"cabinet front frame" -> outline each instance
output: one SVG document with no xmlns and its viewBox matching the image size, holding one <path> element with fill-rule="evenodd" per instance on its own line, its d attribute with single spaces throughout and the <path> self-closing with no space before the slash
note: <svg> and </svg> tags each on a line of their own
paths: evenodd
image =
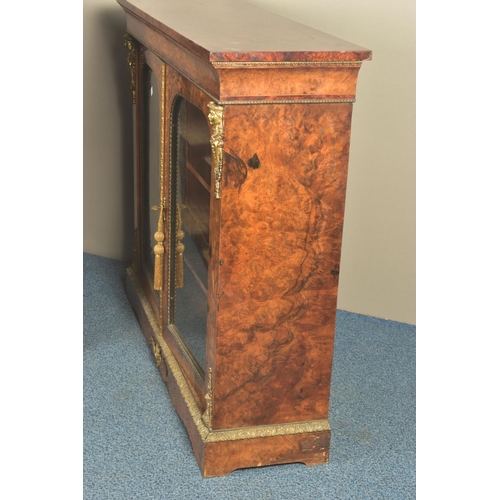
<svg viewBox="0 0 500 500">
<path fill-rule="evenodd" d="M 207 376 L 214 368 L 218 262 L 220 221 L 220 201 L 214 197 L 214 181 L 210 185 L 210 220 L 209 235 L 210 257 L 208 269 L 208 289 L 207 300 L 208 304 L 206 342 L 206 365 L 201 367 L 173 323 L 175 308 L 175 297 L 171 283 L 175 282 L 174 267 L 175 254 L 172 250 L 172 220 L 176 214 L 172 209 L 173 169 L 177 167 L 173 163 L 173 139 L 172 128 L 175 106 L 179 98 L 183 98 L 201 109 L 207 121 L 208 129 L 212 132 L 208 118 L 209 110 L 208 104 L 214 100 L 175 69 L 167 64 L 150 49 L 135 41 L 137 58 L 136 85 L 137 99 L 135 104 L 136 176 L 135 186 L 136 196 L 136 237 L 134 266 L 141 286 L 161 328 L 163 337 L 171 349 L 182 370 L 191 391 L 201 412 L 205 412 L 207 408 L 206 395 L 212 392 L 212 376 Z M 147 115 L 145 98 L 145 65 L 149 66 L 153 74 L 158 78 L 157 85 L 160 90 L 160 170 L 161 188 L 164 200 L 164 229 L 162 277 L 162 288 L 155 292 L 144 265 L 143 245 L 144 231 L 144 208 L 142 203 L 144 184 L 143 169 L 147 167 L 145 160 L 146 147 L 143 120 Z M 211 167 L 211 175 L 213 180 L 213 157 Z M 155 298 L 155 293 L 159 293 L 159 302 Z"/>
</svg>

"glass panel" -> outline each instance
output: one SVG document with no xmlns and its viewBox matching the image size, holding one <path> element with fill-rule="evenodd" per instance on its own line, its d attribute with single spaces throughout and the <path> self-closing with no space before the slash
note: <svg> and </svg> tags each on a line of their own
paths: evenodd
<svg viewBox="0 0 500 500">
<path fill-rule="evenodd" d="M 205 351 L 208 304 L 207 299 L 208 277 L 208 265 L 210 257 L 209 236 L 211 166 L 210 134 L 206 117 L 200 109 L 184 99 L 178 97 L 174 119 L 174 142 L 176 150 L 173 156 L 175 171 L 174 194 L 176 215 L 171 232 L 176 235 L 172 240 L 172 251 L 175 256 L 172 272 L 175 276 L 172 293 L 176 299 L 171 321 L 175 326 L 201 367 L 205 366 Z"/>
<path fill-rule="evenodd" d="M 148 181 L 149 197 L 150 231 L 150 236 L 149 240 L 150 244 L 149 252 L 150 262 L 154 263 L 154 254 L 153 249 L 157 242 L 153 237 L 158 228 L 158 224 L 160 201 L 160 149 L 159 145 L 160 131 L 160 107 L 157 81 L 155 75 L 151 72 L 149 91 L 149 143 L 148 147 L 149 153 L 149 177 Z"/>
<path fill-rule="evenodd" d="M 153 290 L 154 265 L 155 259 L 153 250 L 156 243 L 154 236 L 158 226 L 160 199 L 160 98 L 158 90 L 157 78 L 154 73 L 148 66 L 144 65 L 142 107 L 141 139 L 142 151 L 142 211 L 142 261 L 145 272 Z M 158 292 L 154 292 L 154 296 L 158 302 Z"/>
</svg>

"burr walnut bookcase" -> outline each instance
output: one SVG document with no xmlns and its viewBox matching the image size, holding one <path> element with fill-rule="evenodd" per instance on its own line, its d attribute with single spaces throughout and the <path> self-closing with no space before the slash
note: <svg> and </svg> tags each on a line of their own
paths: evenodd
<svg viewBox="0 0 500 500">
<path fill-rule="evenodd" d="M 126 45 L 131 76 L 134 121 L 136 258 L 127 272 L 127 292 L 174 405 L 187 430 L 199 466 L 204 477 L 225 475 L 238 468 L 297 462 L 309 465 L 328 463 L 330 436 L 328 414 L 342 233 L 352 112 L 358 73 L 363 60 L 371 59 L 370 51 L 243 2 L 232 0 L 117 0 L 125 12 L 127 23 Z"/>
</svg>

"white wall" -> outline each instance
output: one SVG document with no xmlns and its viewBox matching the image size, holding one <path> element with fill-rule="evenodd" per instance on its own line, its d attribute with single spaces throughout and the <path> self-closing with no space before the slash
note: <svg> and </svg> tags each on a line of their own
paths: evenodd
<svg viewBox="0 0 500 500">
<path fill-rule="evenodd" d="M 415 0 L 338 0 L 332 1 L 310 0 L 253 0 L 252 3 L 372 50 L 374 60 L 364 63 L 360 72 L 354 109 L 338 305 L 340 309 L 415 324 Z M 122 10 L 114 0 L 84 0 L 84 251 L 123 260 L 131 259 L 132 237 L 132 174 L 131 141 L 132 136 L 130 82 L 123 39 L 125 20 Z"/>
<path fill-rule="evenodd" d="M 83 98 L 84 138 L 83 146 L 84 160 L 83 192 L 84 197 L 83 226 L 84 251 L 121 260 L 132 259 L 133 237 L 133 207 L 132 104 L 130 89 L 130 75 L 127 64 L 127 52 L 123 44 L 126 25 L 123 9 L 113 0 L 84 0 L 84 94 Z"/>
</svg>

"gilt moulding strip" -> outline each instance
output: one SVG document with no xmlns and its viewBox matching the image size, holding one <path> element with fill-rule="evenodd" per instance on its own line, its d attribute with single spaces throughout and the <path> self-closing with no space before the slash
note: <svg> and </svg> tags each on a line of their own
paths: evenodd
<svg viewBox="0 0 500 500">
<path fill-rule="evenodd" d="M 220 67 L 224 68 L 239 67 L 284 67 L 321 66 L 328 66 L 361 67 L 362 62 L 346 61 L 273 61 L 256 61 L 238 62 L 230 61 L 218 62 L 214 61 L 211 63 L 215 68 Z"/>
<path fill-rule="evenodd" d="M 266 100 L 244 101 L 221 101 L 220 103 L 225 106 L 230 105 L 242 105 L 279 104 L 309 104 L 342 103 L 354 103 L 356 99 L 306 99 L 304 100 Z"/>
</svg>

